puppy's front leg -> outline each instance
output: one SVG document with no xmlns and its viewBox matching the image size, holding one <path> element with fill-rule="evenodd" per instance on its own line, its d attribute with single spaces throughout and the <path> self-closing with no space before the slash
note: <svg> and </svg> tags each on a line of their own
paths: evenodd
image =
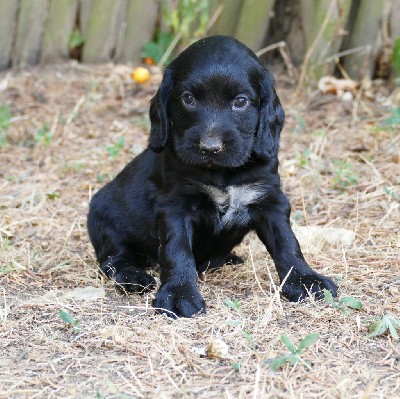
<svg viewBox="0 0 400 399">
<path fill-rule="evenodd" d="M 197 276 L 195 260 L 191 248 L 191 238 L 192 232 L 190 221 L 178 216 L 171 216 L 164 213 L 159 215 L 158 219 L 159 233 L 160 238 L 159 259 L 161 270 L 161 286 L 152 305 L 161 313 L 165 313 L 172 317 L 190 317 L 197 313 L 205 310 L 205 303 L 197 288 L 196 284 Z"/>
<path fill-rule="evenodd" d="M 335 297 L 337 292 L 337 286 L 332 280 L 314 271 L 307 263 L 304 258 L 297 240 L 290 226 L 289 215 L 290 217 L 290 205 L 285 195 L 281 192 L 272 198 L 268 198 L 267 202 L 255 211 L 254 220 L 255 228 L 258 236 L 265 246 L 273 259 L 281 282 L 285 280 L 282 290 L 282 295 L 293 302 L 302 300 L 309 294 L 315 294 L 316 299 L 323 299 L 323 289 L 328 289 Z"/>
</svg>

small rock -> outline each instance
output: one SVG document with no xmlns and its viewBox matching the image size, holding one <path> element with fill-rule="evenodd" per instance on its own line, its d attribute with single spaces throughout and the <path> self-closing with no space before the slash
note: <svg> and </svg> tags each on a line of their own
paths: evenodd
<svg viewBox="0 0 400 399">
<path fill-rule="evenodd" d="M 355 239 L 355 235 L 354 231 L 342 228 L 315 226 L 300 226 L 294 225 L 293 230 L 297 238 L 302 249 L 306 252 L 314 253 L 319 252 L 327 245 L 339 247 L 347 247 L 351 245 Z"/>
<path fill-rule="evenodd" d="M 212 339 L 207 343 L 205 351 L 207 356 L 211 359 L 227 358 L 229 352 L 229 348 L 227 344 L 221 339 Z"/>
</svg>

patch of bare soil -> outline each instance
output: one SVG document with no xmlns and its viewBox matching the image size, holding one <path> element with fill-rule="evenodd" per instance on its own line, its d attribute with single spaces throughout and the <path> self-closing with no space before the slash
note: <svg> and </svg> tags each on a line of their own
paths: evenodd
<svg viewBox="0 0 400 399">
<path fill-rule="evenodd" d="M 366 319 L 390 313 L 399 318 L 400 278 L 400 194 L 399 133 L 396 127 L 384 128 L 381 124 L 388 116 L 382 101 L 390 101 L 390 93 L 379 89 L 380 102 L 361 96 L 350 102 L 316 94 L 294 100 L 283 79 L 278 79 L 278 90 L 287 111 L 287 122 L 282 137 L 280 169 L 284 188 L 292 201 L 294 229 L 304 233 L 305 226 L 321 227 L 302 238 L 303 249 L 310 264 L 320 272 L 333 277 L 340 285 L 339 297 L 350 296 L 362 301 L 363 309 L 347 315 L 324 302 L 288 303 L 277 295 L 278 279 L 270 258 L 255 236 L 249 235 L 236 251 L 248 260 L 240 267 L 225 266 L 222 270 L 209 274 L 198 284 L 208 306 L 206 315 L 174 321 L 153 312 L 150 306 L 154 293 L 142 296 L 124 296 L 111 283 L 99 277 L 93 252 L 86 233 L 86 217 L 90 196 L 146 146 L 149 127 L 148 104 L 160 81 L 160 74 L 154 71 L 151 82 L 138 87 L 129 79 L 130 68 L 112 65 L 92 66 L 68 64 L 15 73 L 4 73 L 0 76 L 1 102 L 9 107 L 12 114 L 5 143 L 0 150 L 0 371 L 0 398 L 400 398 L 400 344 L 389 333 L 369 338 Z M 279 337 L 285 333 L 296 344 L 310 333 L 319 333 L 319 340 L 303 352 L 302 359 L 311 365 L 287 363 L 273 372 L 270 361 L 288 352 Z M 204 354 L 207 342 L 222 339 L 228 347 L 223 356 L 211 359 Z M 332 239 L 325 237 L 326 227 L 347 229 Z M 59 315 L 61 309 L 80 324 L 64 322 Z M 236 310 L 226 305 L 226 298 L 236 303 Z"/>
</svg>

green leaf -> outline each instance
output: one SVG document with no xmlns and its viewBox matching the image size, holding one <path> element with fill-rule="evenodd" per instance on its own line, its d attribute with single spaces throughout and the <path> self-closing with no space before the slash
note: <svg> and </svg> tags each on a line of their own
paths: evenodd
<svg viewBox="0 0 400 399">
<path fill-rule="evenodd" d="M 228 299 L 225 299 L 224 302 L 227 306 L 239 313 L 241 314 L 241 310 L 239 301 L 236 299 L 235 299 L 232 301 Z"/>
<path fill-rule="evenodd" d="M 393 339 L 398 340 L 399 338 L 397 331 L 393 324 L 390 321 L 388 325 L 388 326 L 390 334 L 392 335 Z"/>
<path fill-rule="evenodd" d="M 163 53 L 157 43 L 153 42 L 149 42 L 144 45 L 142 50 L 140 54 L 142 58 L 144 58 L 148 57 L 154 60 L 155 63 L 157 63 L 161 60 Z"/>
<path fill-rule="evenodd" d="M 80 321 L 75 319 L 67 312 L 63 310 L 61 310 L 58 314 L 61 319 L 66 323 L 71 325 L 72 326 L 76 329 L 80 322 Z"/>
<path fill-rule="evenodd" d="M 58 193 L 47 193 L 46 195 L 48 199 L 53 200 L 60 197 L 60 194 Z"/>
<path fill-rule="evenodd" d="M 319 333 L 311 333 L 313 334 L 309 334 L 301 341 L 300 342 L 298 347 L 296 353 L 300 353 L 306 348 L 312 345 L 313 344 L 319 339 L 320 335 Z"/>
<path fill-rule="evenodd" d="M 69 49 L 73 49 L 78 47 L 84 44 L 85 40 L 83 35 L 81 31 L 78 29 L 74 29 L 71 33 L 68 39 L 68 45 Z"/>
<path fill-rule="evenodd" d="M 9 107 L 3 104 L 0 104 L 0 130 L 7 130 L 10 126 L 10 120 L 12 116 L 10 111 Z"/>
<path fill-rule="evenodd" d="M 296 349 L 294 344 L 293 343 L 287 335 L 282 335 L 281 338 L 281 340 L 289 351 L 292 353 L 295 353 Z"/>
<path fill-rule="evenodd" d="M 252 348 L 255 349 L 256 346 L 253 335 L 252 334 L 245 331 L 242 331 L 243 336 L 244 336 Z"/>
<path fill-rule="evenodd" d="M 289 358 L 293 355 L 283 355 L 271 361 L 270 366 L 272 370 L 276 370 L 277 368 L 282 366 L 286 363 L 289 362 Z"/>
<path fill-rule="evenodd" d="M 351 297 L 344 297 L 340 299 L 339 304 L 342 304 L 347 306 L 353 309 L 355 309 L 359 310 L 363 308 L 362 302 L 355 298 Z"/>
<path fill-rule="evenodd" d="M 374 337 L 382 334 L 387 330 L 383 321 L 378 321 L 369 326 L 370 335 L 369 333 L 368 337 Z"/>
<path fill-rule="evenodd" d="M 159 47 L 163 54 L 166 51 L 172 42 L 173 40 L 173 36 L 168 32 L 163 32 L 159 34 L 158 39 L 158 43 Z"/>
<path fill-rule="evenodd" d="M 324 297 L 324 302 L 329 304 L 334 305 L 335 303 L 332 293 L 328 290 L 327 289 L 323 289 Z"/>
<path fill-rule="evenodd" d="M 289 355 L 288 361 L 293 365 L 294 365 L 298 362 L 301 361 L 303 363 L 307 363 L 305 362 L 299 357 L 293 354 L 294 355 Z"/>
<path fill-rule="evenodd" d="M 235 371 L 239 371 L 241 367 L 241 364 L 238 362 L 232 362 L 231 365 Z"/>
</svg>

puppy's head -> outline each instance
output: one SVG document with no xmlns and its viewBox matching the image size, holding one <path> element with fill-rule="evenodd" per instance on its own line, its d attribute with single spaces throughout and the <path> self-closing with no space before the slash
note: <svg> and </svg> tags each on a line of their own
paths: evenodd
<svg viewBox="0 0 400 399">
<path fill-rule="evenodd" d="M 151 102 L 150 113 L 151 124 L 150 147 L 158 153 L 170 145 L 176 156 L 186 163 L 206 167 L 225 167 L 232 168 L 242 166 L 252 157 L 269 159 L 277 156 L 280 132 L 284 121 L 284 113 L 274 89 L 274 79 L 251 50 L 233 38 L 225 36 L 214 36 L 200 40 L 189 47 L 176 58 L 165 70 L 163 80 L 157 93 Z"/>
</svg>

